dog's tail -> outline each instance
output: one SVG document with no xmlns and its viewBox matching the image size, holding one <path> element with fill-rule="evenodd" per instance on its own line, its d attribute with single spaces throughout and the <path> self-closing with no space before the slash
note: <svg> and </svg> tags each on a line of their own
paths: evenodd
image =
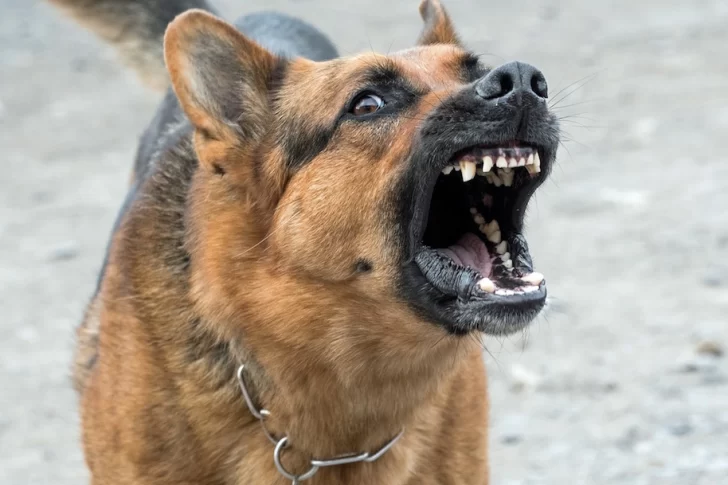
<svg viewBox="0 0 728 485">
<path fill-rule="evenodd" d="M 189 9 L 195 8 L 214 12 L 206 0 L 47 0 L 52 4 L 58 7 L 107 42 L 116 48 L 125 63 L 135 70 L 146 84 L 155 89 L 162 90 L 168 88 L 169 80 L 164 61 L 163 50 L 163 37 L 168 24 L 178 15 Z"/>
</svg>

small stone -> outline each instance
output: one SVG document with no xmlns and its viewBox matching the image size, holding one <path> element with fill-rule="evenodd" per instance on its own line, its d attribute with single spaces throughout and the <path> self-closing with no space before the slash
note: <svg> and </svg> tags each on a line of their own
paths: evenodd
<svg viewBox="0 0 728 485">
<path fill-rule="evenodd" d="M 513 445 L 518 444 L 523 441 L 522 440 L 522 436 L 521 436 L 517 434 L 507 434 L 501 437 L 501 442 L 504 444 L 509 445 Z"/>
<path fill-rule="evenodd" d="M 716 358 L 707 356 L 703 354 L 691 354 L 678 360 L 678 371 L 684 373 L 712 373 L 717 371 Z"/>
<path fill-rule="evenodd" d="M 721 358 L 724 354 L 724 348 L 719 342 L 715 341 L 710 341 L 706 340 L 701 342 L 696 346 L 695 351 L 700 355 L 704 355 L 711 356 L 717 358 Z"/>
<path fill-rule="evenodd" d="M 55 262 L 66 261 L 74 259 L 78 256 L 79 252 L 77 244 L 74 242 L 65 242 L 67 243 L 60 244 L 51 250 L 49 257 L 49 260 Z"/>
<path fill-rule="evenodd" d="M 690 434 L 693 430 L 692 426 L 688 422 L 681 421 L 668 425 L 668 430 L 673 436 L 680 437 Z"/>
<path fill-rule="evenodd" d="M 725 286 L 728 282 L 728 278 L 725 273 L 726 269 L 727 268 L 721 267 L 707 269 L 702 277 L 702 283 L 706 286 L 712 288 L 716 288 Z"/>
</svg>

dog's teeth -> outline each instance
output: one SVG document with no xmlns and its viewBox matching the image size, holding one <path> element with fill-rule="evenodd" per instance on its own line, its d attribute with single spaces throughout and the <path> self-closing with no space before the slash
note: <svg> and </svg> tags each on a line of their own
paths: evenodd
<svg viewBox="0 0 728 485">
<path fill-rule="evenodd" d="M 447 175 L 451 173 L 454 169 L 454 167 L 452 166 L 446 166 L 442 171 L 443 174 Z"/>
<path fill-rule="evenodd" d="M 521 280 L 532 285 L 537 286 L 544 280 L 544 275 L 540 273 L 534 272 L 529 274 L 522 277 Z"/>
<path fill-rule="evenodd" d="M 495 233 L 495 232 L 500 231 L 500 228 L 498 222 L 494 219 L 486 225 L 486 230 L 483 232 L 488 236 Z"/>
<path fill-rule="evenodd" d="M 513 268 L 513 264 L 511 260 L 509 259 L 504 259 L 502 262 L 503 266 L 507 268 L 507 269 L 511 269 Z"/>
<path fill-rule="evenodd" d="M 482 215 L 478 214 L 476 214 L 473 218 L 476 223 L 476 224 L 481 225 L 485 223 L 485 220 Z"/>
<path fill-rule="evenodd" d="M 453 165 L 454 170 L 459 172 L 461 169 L 459 164 L 457 165 Z"/>
<path fill-rule="evenodd" d="M 488 225 L 483 224 L 479 226 L 479 229 L 481 233 L 486 234 L 487 226 Z"/>
<path fill-rule="evenodd" d="M 509 165 L 507 166 L 514 168 L 518 166 L 518 160 L 515 158 L 510 158 L 509 161 Z"/>
<path fill-rule="evenodd" d="M 500 168 L 507 167 L 508 165 L 508 163 L 505 157 L 503 156 L 499 156 L 496 161 L 495 165 Z"/>
<path fill-rule="evenodd" d="M 482 169 L 485 173 L 489 172 L 492 168 L 494 164 L 492 157 L 488 156 L 486 156 L 482 158 L 483 163 L 483 167 Z"/>
<path fill-rule="evenodd" d="M 507 246 L 508 246 L 506 241 L 502 241 L 501 243 L 496 246 L 496 250 L 498 254 L 505 254 L 507 251 Z"/>
<path fill-rule="evenodd" d="M 539 290 L 537 286 L 529 286 L 531 285 L 527 286 L 522 289 L 523 293 L 531 293 Z"/>
<path fill-rule="evenodd" d="M 506 252 L 501 255 L 501 260 L 505 261 L 506 260 L 510 260 L 511 258 L 511 254 L 508 252 Z M 503 242 L 505 242 L 504 240 Z"/>
<path fill-rule="evenodd" d="M 532 165 L 534 160 L 534 156 L 533 153 L 530 153 L 526 160 L 526 165 Z"/>
<path fill-rule="evenodd" d="M 509 169 L 501 169 L 503 170 L 499 170 L 499 174 L 505 186 L 512 186 L 514 178 L 514 174 L 515 175 L 513 171 Z"/>
<path fill-rule="evenodd" d="M 493 293 L 496 291 L 496 287 L 493 281 L 488 278 L 484 278 L 480 280 L 477 283 L 481 290 L 487 293 Z"/>
<path fill-rule="evenodd" d="M 523 157 L 521 157 L 518 162 L 518 166 L 521 167 L 525 166 L 526 164 L 526 159 Z"/>
<path fill-rule="evenodd" d="M 537 152 L 534 156 L 534 167 L 536 168 L 536 172 L 540 172 L 541 170 L 541 162 L 538 154 Z"/>
<path fill-rule="evenodd" d="M 534 164 L 529 164 L 525 167 L 527 171 L 532 177 L 534 176 L 539 172 Z"/>
<path fill-rule="evenodd" d="M 474 162 L 466 161 L 461 161 L 459 162 L 462 173 L 463 182 L 467 182 L 475 178 L 476 170 L 476 166 Z"/>
<path fill-rule="evenodd" d="M 499 230 L 489 235 L 487 235 L 487 239 L 493 243 L 497 244 L 501 242 L 502 235 L 501 237 L 501 233 Z"/>
<path fill-rule="evenodd" d="M 496 291 L 495 294 L 501 296 L 512 296 L 516 294 L 516 292 L 512 290 L 508 289 L 500 289 Z"/>
<path fill-rule="evenodd" d="M 503 185 L 503 181 L 498 177 L 498 175 L 492 173 L 492 183 L 497 187 L 501 187 L 499 186 Z"/>
</svg>

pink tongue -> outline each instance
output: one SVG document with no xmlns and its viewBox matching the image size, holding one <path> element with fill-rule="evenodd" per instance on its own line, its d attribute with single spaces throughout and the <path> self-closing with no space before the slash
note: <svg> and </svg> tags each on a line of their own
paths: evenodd
<svg viewBox="0 0 728 485">
<path fill-rule="evenodd" d="M 479 237 L 471 233 L 465 233 L 457 243 L 445 249 L 441 250 L 441 252 L 452 258 L 459 265 L 469 267 L 479 272 L 482 276 L 487 277 L 490 275 L 492 267 L 492 261 L 486 245 L 481 241 Z"/>
</svg>

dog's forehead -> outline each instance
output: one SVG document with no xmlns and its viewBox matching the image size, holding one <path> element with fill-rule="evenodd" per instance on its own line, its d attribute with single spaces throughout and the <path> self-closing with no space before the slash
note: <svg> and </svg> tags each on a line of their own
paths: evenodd
<svg viewBox="0 0 728 485">
<path fill-rule="evenodd" d="M 297 59 L 289 64 L 279 98 L 282 111 L 291 113 L 303 110 L 310 112 L 314 110 L 320 115 L 336 113 L 341 105 L 362 89 L 369 87 L 372 77 L 377 75 L 387 77 L 406 79 L 410 85 L 424 91 L 448 89 L 463 83 L 464 62 L 473 57 L 469 52 L 455 45 L 437 45 L 410 48 L 388 55 L 373 53 L 367 53 L 325 62 L 314 62 L 302 59 Z"/>
<path fill-rule="evenodd" d="M 465 63 L 475 57 L 470 53 L 459 46 L 448 44 L 437 44 L 426 46 L 420 46 L 400 51 L 389 56 L 396 60 L 402 72 L 406 77 L 426 85 L 431 89 L 436 89 L 456 83 L 462 83 Z"/>
</svg>

